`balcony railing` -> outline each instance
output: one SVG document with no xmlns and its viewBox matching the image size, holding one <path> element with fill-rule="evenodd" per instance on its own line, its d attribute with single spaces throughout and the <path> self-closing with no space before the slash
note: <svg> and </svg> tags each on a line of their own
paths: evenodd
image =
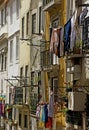
<svg viewBox="0 0 89 130">
<path fill-rule="evenodd" d="M 21 87 L 16 87 L 15 92 L 15 102 L 14 100 L 15 104 L 22 104 L 23 102 L 23 88 Z"/>
<path fill-rule="evenodd" d="M 48 68 L 53 65 L 58 65 L 59 63 L 58 57 L 54 54 L 49 52 L 51 51 L 50 50 L 46 50 L 46 51 L 41 52 L 41 67 L 44 68 Z"/>
<path fill-rule="evenodd" d="M 43 0 L 43 10 L 46 11 L 50 9 L 50 8 L 55 6 L 59 6 L 59 5 L 61 1 L 62 0 Z"/>
</svg>

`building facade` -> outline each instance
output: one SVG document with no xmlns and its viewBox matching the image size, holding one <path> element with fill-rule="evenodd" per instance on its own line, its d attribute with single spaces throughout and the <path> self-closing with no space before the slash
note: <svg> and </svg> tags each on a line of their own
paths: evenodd
<svg viewBox="0 0 89 130">
<path fill-rule="evenodd" d="M 89 88 L 88 90 L 89 82 L 89 53 L 88 49 L 89 47 L 88 43 L 89 39 L 88 33 L 89 31 L 88 27 L 89 23 L 88 0 L 39 0 L 34 2 L 34 0 L 1 0 L 0 3 L 0 111 L 0 127 L 4 129 L 11 130 L 34 130 L 45 129 L 51 127 L 56 130 L 64 129 L 68 130 L 72 129 L 83 130 L 88 129 L 88 119 L 89 115 L 88 108 L 89 110 L 88 98 Z M 53 101 L 51 108 L 53 113 L 51 118 L 47 118 L 52 121 L 50 126 L 49 120 L 45 122 L 41 112 L 45 106 L 49 107 L 51 94 L 54 94 Z M 53 93 L 50 93 L 52 89 Z M 4 107 L 4 113 L 2 112 Z"/>
<path fill-rule="evenodd" d="M 45 101 L 49 102 L 50 92 L 50 88 L 53 87 L 54 95 L 54 105 L 55 103 L 54 112 L 55 110 L 54 115 L 53 121 L 57 123 L 53 123 L 53 128 L 58 129 L 59 129 L 64 126 L 65 126 L 65 117 L 63 116 L 62 109 L 63 109 L 62 104 L 63 103 L 62 100 L 60 100 L 63 94 L 64 89 L 63 88 L 66 77 L 65 62 L 65 60 L 63 56 L 60 57 L 54 49 L 53 44 L 57 44 L 58 47 L 59 37 L 56 31 L 60 31 L 58 30 L 63 27 L 66 22 L 66 1 L 54 1 L 56 0 L 50 1 L 45 1 L 47 0 L 43 1 L 43 11 L 44 11 L 46 16 L 45 19 L 44 29 L 45 31 L 45 36 L 46 46 L 44 51 L 43 51 L 41 56 L 42 58 L 41 64 L 43 73 L 44 73 L 44 77 L 45 95 Z M 56 49 L 56 45 L 54 45 L 55 47 Z M 55 34 L 53 34 L 54 32 Z M 57 35 L 55 36 L 53 35 Z M 54 37 L 54 40 L 53 38 Z"/>
<path fill-rule="evenodd" d="M 5 105 L 7 101 L 6 97 L 7 95 L 7 82 L 4 80 L 7 79 L 7 69 L 8 71 L 7 67 L 8 53 L 7 54 L 8 50 L 8 31 L 7 20 L 8 18 L 6 14 L 7 10 L 7 1 L 1 1 L 0 4 L 0 87 L 1 85 L 0 90 L 0 105 L 4 107 L 5 107 Z M 4 128 L 3 129 L 5 128 L 5 123 L 3 122 L 4 118 L 4 116 L 2 110 L 1 111 L 0 118 L 1 122 L 0 124 L 0 128 Z"/>
</svg>

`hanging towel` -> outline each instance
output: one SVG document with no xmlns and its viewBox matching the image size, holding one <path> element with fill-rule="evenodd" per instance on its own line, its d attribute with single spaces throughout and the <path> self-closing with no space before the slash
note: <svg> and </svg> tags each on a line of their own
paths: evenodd
<svg viewBox="0 0 89 130">
<path fill-rule="evenodd" d="M 70 40 L 71 28 L 71 18 L 64 26 L 64 52 L 68 51 L 66 52 L 68 52 L 70 48 Z"/>
</svg>

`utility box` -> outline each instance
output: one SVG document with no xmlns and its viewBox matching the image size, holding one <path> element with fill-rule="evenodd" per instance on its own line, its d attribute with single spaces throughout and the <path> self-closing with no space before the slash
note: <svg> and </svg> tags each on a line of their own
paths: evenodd
<svg viewBox="0 0 89 130">
<path fill-rule="evenodd" d="M 85 109 L 86 98 L 86 94 L 82 92 L 69 92 L 68 95 L 68 109 L 74 111 L 84 111 Z"/>
</svg>

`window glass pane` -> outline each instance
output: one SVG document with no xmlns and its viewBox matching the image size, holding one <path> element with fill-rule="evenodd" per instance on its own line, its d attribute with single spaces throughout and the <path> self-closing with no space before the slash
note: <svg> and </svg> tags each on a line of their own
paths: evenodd
<svg viewBox="0 0 89 130">
<path fill-rule="evenodd" d="M 29 11 L 27 14 L 27 22 L 26 20 L 27 24 L 26 33 L 28 36 L 29 30 Z"/>
<path fill-rule="evenodd" d="M 32 17 L 32 33 L 36 33 L 36 14 L 33 14 Z"/>
<path fill-rule="evenodd" d="M 16 14 L 18 18 L 19 16 L 19 0 L 16 0 Z"/>
<path fill-rule="evenodd" d="M 27 119 L 27 115 L 24 115 L 24 127 L 27 128 L 27 124 L 28 120 Z"/>
<path fill-rule="evenodd" d="M 13 21 L 13 5 L 11 5 L 10 10 L 10 22 L 12 25 Z"/>
<path fill-rule="evenodd" d="M 24 38 L 24 16 L 22 19 L 22 38 Z"/>
<path fill-rule="evenodd" d="M 13 62 L 13 40 L 11 40 L 10 43 L 10 63 Z"/>
<path fill-rule="evenodd" d="M 39 7 L 39 33 L 41 33 L 42 27 L 42 7 Z"/>
<path fill-rule="evenodd" d="M 21 126 L 21 114 L 19 114 L 19 126 Z"/>
<path fill-rule="evenodd" d="M 20 58 L 19 57 L 19 36 L 16 36 L 16 59 Z"/>
</svg>

